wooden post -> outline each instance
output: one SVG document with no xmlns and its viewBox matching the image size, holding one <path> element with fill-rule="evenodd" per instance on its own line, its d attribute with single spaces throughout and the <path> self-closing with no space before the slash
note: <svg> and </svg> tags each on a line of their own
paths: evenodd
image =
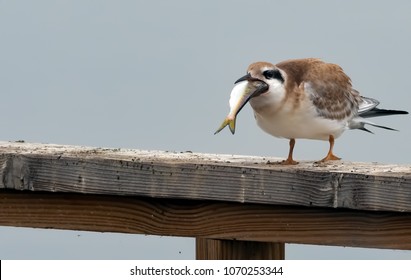
<svg viewBox="0 0 411 280">
<path fill-rule="evenodd" d="M 285 243 L 263 242 L 244 241 L 232 240 L 225 240 L 202 238 L 196 238 L 196 259 L 199 260 L 283 260 L 285 257 Z"/>
</svg>

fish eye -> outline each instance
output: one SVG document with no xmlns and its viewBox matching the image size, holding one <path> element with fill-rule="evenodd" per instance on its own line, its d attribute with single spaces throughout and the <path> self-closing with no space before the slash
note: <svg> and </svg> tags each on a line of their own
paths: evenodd
<svg viewBox="0 0 411 280">
<path fill-rule="evenodd" d="M 284 82 L 284 79 L 281 74 L 279 70 L 275 69 L 271 69 L 273 70 L 267 70 L 263 72 L 263 76 L 267 79 L 276 79 L 282 82 Z"/>
</svg>

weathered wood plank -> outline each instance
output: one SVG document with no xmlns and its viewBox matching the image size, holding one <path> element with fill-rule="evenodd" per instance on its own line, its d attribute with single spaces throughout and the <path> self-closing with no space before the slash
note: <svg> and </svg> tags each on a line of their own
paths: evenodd
<svg viewBox="0 0 411 280">
<path fill-rule="evenodd" d="M 162 198 L 224 201 L 284 205 L 327 207 L 386 211 L 411 212 L 411 165 L 393 165 L 341 162 L 326 164 L 316 164 L 312 162 L 304 162 L 296 166 L 286 166 L 266 164 L 277 160 L 272 158 L 205 154 L 132 150 L 120 149 L 109 149 L 54 145 L 0 142 L 0 188 L 8 189 L 55 192 L 73 192 L 91 194 L 130 195 Z"/>
<path fill-rule="evenodd" d="M 103 232 L 117 232 L 138 234 L 169 235 L 200 238 L 286 243 L 296 243 L 343 246 L 400 249 L 411 249 L 411 213 L 365 211 L 311 207 L 278 206 L 262 204 L 251 204 L 204 201 L 176 200 L 102 195 L 89 195 L 65 193 L 14 191 L 0 190 L 0 225 L 11 226 L 79 230 Z"/>
</svg>

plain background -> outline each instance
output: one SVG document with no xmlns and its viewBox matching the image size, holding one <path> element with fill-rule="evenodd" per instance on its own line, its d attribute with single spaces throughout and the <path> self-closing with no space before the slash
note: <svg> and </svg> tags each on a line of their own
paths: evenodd
<svg viewBox="0 0 411 280">
<path fill-rule="evenodd" d="M 228 99 L 235 80 L 243 75 L 251 62 L 263 60 L 274 63 L 291 58 L 316 57 L 341 65 L 362 95 L 379 99 L 383 108 L 411 110 L 410 93 L 411 1 L 182 1 L 95 1 L 87 0 L 55 1 L 51 0 L 25 1 L 0 0 L 0 140 L 80 145 L 104 147 L 186 151 L 286 157 L 289 141 L 274 138 L 264 133 L 255 125 L 249 105 L 239 115 L 235 137 L 226 130 L 215 136 L 214 132 L 228 112 Z M 184 238 L 149 237 L 132 235 L 0 227 L 0 258 L 81 259 L 137 259 L 142 258 L 163 259 L 194 258 L 194 239 Z M 396 163 L 410 163 L 410 116 L 394 116 L 374 120 L 380 124 L 397 128 L 400 133 L 375 129 L 375 135 L 357 131 L 349 131 L 336 141 L 335 153 L 348 161 Z M 411 258 L 410 251 L 374 250 L 317 246 L 287 245 L 286 258 L 314 259 Z M 296 160 L 318 160 L 326 154 L 328 143 L 319 141 L 297 140 L 295 155 Z"/>
</svg>

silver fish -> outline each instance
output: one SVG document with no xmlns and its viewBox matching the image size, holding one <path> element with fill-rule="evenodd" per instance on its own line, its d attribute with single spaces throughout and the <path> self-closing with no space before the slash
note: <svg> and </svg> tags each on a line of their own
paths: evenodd
<svg viewBox="0 0 411 280">
<path fill-rule="evenodd" d="M 233 135 L 235 132 L 235 127 L 237 114 L 239 113 L 244 106 L 251 98 L 260 94 L 268 89 L 268 85 L 264 82 L 256 79 L 252 80 L 244 80 L 246 79 L 237 81 L 234 87 L 231 92 L 229 102 L 230 108 L 230 112 L 224 120 L 221 125 L 214 134 L 218 133 L 228 125 L 231 132 Z"/>
</svg>

